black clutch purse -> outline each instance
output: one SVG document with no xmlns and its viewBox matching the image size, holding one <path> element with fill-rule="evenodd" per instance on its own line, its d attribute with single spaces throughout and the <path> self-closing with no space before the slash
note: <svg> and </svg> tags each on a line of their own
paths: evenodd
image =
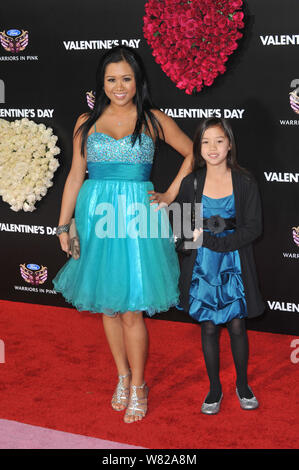
<svg viewBox="0 0 299 470">
<path fill-rule="evenodd" d="M 186 255 L 190 255 L 192 251 L 192 249 L 190 248 L 186 248 L 186 242 L 192 242 L 194 237 L 190 238 L 186 238 L 182 234 L 181 237 L 175 236 L 175 248 L 177 252 Z M 194 177 L 194 195 L 193 200 L 191 204 L 191 228 L 192 232 L 194 231 L 195 227 L 195 207 L 196 197 L 197 183 L 197 179 L 198 178 Z M 181 233 L 182 231 L 182 226 L 181 228 Z"/>
</svg>

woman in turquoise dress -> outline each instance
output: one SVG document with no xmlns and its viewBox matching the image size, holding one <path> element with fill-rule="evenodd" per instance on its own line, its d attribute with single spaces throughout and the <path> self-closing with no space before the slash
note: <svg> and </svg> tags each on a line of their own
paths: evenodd
<svg viewBox="0 0 299 470">
<path fill-rule="evenodd" d="M 201 326 L 202 347 L 207 371 L 210 383 L 210 390 L 201 407 L 201 411 L 206 414 L 215 414 L 219 412 L 223 395 L 219 374 L 219 330 L 221 325 L 227 325 L 236 371 L 236 393 L 242 409 L 251 410 L 258 407 L 258 402 L 247 381 L 248 342 L 245 319 L 255 317 L 263 313 L 264 305 L 259 289 L 252 249 L 252 243 L 261 233 L 262 227 L 261 204 L 256 182 L 251 174 L 237 165 L 235 142 L 230 124 L 225 119 L 211 118 L 202 122 L 194 136 L 194 171 L 183 179 L 177 199 L 180 204 L 193 202 L 196 190 L 196 201 L 201 203 L 202 228 L 196 227 L 193 234 L 195 243 L 189 255 L 185 254 L 181 260 L 181 271 L 179 284 L 181 293 L 179 308 L 188 312 L 192 318 L 199 322 Z M 193 185 L 196 180 L 197 188 Z"/>
<path fill-rule="evenodd" d="M 167 215 L 163 206 L 168 205 L 176 198 L 182 178 L 191 171 L 192 157 L 192 142 L 178 127 L 173 120 L 153 106 L 148 90 L 143 64 L 135 51 L 125 47 L 117 47 L 107 52 L 101 59 L 97 73 L 96 99 L 93 110 L 79 117 L 74 130 L 72 166 L 65 184 L 57 233 L 63 250 L 68 254 L 70 250 L 68 229 L 74 210 L 76 225 L 80 241 L 80 259 L 71 258 L 60 270 L 53 281 L 55 289 L 79 310 L 102 313 L 104 329 L 116 366 L 119 378 L 111 403 L 114 410 L 125 410 L 124 422 L 129 423 L 143 419 L 147 411 L 147 401 L 148 389 L 144 380 L 144 369 L 147 356 L 148 336 L 142 311 L 151 316 L 160 311 L 166 311 L 178 302 L 179 264 Z M 157 193 L 149 179 L 157 141 L 161 137 L 184 157 L 184 161 L 176 177 L 165 193 Z M 84 181 L 87 167 L 89 177 Z"/>
</svg>

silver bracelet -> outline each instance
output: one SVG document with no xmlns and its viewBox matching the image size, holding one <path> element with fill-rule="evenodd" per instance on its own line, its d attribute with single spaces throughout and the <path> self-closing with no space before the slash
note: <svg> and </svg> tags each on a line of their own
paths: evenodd
<svg viewBox="0 0 299 470">
<path fill-rule="evenodd" d="M 61 233 L 65 232 L 69 232 L 70 224 L 63 224 L 65 225 L 61 225 L 57 227 L 56 228 L 56 234 L 58 237 Z"/>
</svg>

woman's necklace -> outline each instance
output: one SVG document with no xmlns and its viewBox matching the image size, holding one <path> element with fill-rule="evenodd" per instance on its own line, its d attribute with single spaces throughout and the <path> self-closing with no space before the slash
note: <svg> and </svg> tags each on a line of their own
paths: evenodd
<svg viewBox="0 0 299 470">
<path fill-rule="evenodd" d="M 117 120 L 116 125 L 118 126 L 122 126 L 128 124 L 128 122 L 132 121 L 132 117 L 130 117 L 127 115 L 122 117 L 117 117 L 116 115 Z"/>
<path fill-rule="evenodd" d="M 132 122 L 132 118 L 125 117 L 127 118 L 118 118 L 121 119 L 117 121 L 117 126 L 120 126 L 128 124 L 130 122 Z"/>
</svg>

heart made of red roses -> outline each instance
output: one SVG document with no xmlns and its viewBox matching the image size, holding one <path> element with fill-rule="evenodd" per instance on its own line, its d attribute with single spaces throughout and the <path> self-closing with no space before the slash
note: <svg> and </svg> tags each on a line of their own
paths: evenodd
<svg viewBox="0 0 299 470">
<path fill-rule="evenodd" d="M 218 75 L 224 73 L 226 69 L 225 64 L 228 58 L 238 47 L 237 40 L 243 36 L 238 30 L 244 27 L 242 7 L 243 1 L 239 0 L 150 0 L 145 5 L 144 27 L 143 28 L 144 36 L 153 50 L 152 55 L 165 73 L 176 85 L 179 89 L 183 89 L 188 94 L 199 91 L 205 86 L 210 86 Z"/>
</svg>

